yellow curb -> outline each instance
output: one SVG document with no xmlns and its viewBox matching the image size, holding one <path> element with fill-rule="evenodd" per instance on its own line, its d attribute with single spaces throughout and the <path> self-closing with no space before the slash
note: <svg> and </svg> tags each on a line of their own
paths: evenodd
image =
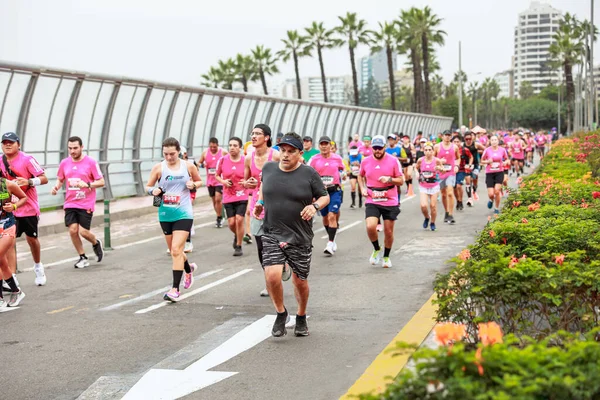
<svg viewBox="0 0 600 400">
<path fill-rule="evenodd" d="M 412 354 L 412 351 L 398 356 L 394 356 L 394 352 L 389 350 L 396 348 L 396 342 L 401 341 L 420 345 L 426 338 L 433 328 L 435 324 L 434 318 L 437 307 L 432 304 L 435 294 L 433 294 L 428 300 L 402 329 L 398 334 L 375 359 L 371 364 L 340 400 L 356 399 L 359 395 L 371 392 L 380 393 L 384 392 L 386 387 L 398 374 L 406 364 Z"/>
</svg>

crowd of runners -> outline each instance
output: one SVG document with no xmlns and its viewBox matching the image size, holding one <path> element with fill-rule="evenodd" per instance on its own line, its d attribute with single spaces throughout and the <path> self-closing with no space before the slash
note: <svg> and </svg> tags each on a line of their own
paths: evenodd
<svg viewBox="0 0 600 400">
<path fill-rule="evenodd" d="M 232 234 L 233 257 L 243 256 L 243 243 L 256 243 L 258 260 L 264 270 L 266 287 L 259 294 L 270 297 L 278 314 L 272 332 L 274 336 L 284 336 L 289 315 L 283 303 L 283 281 L 292 278 L 298 305 L 295 332 L 297 336 L 307 336 L 306 311 L 309 290 L 307 281 L 312 257 L 313 225 L 320 217 L 328 238 L 323 253 L 330 258 L 337 252 L 336 239 L 345 192 L 350 191 L 350 211 L 364 208 L 366 234 L 373 247 L 368 263 L 386 268 L 392 267 L 390 255 L 394 240 L 394 227 L 401 210 L 401 198 L 418 195 L 423 216 L 422 229 L 437 231 L 438 201 L 442 203 L 445 225 L 457 224 L 456 212 L 477 205 L 480 174 L 484 172 L 487 192 L 487 208 L 498 215 L 501 198 L 506 191 L 510 174 L 518 177 L 528 172 L 536 152 L 542 159 L 556 135 L 555 131 L 534 133 L 523 129 L 489 132 L 479 127 L 444 132 L 426 137 L 420 131 L 415 138 L 399 133 L 373 137 L 352 135 L 343 151 L 329 136 L 321 136 L 315 146 L 311 136 L 301 137 L 295 133 L 273 135 L 269 126 L 259 123 L 253 128 L 248 142 L 234 136 L 222 148 L 216 138 L 211 138 L 206 149 L 196 161 L 188 159 L 187 150 L 174 138 L 167 138 L 162 145 L 163 160 L 152 167 L 146 189 L 158 211 L 158 218 L 172 261 L 172 288 L 162 296 L 167 302 L 179 301 L 181 286 L 188 290 L 193 284 L 197 264 L 188 261 L 188 256 L 193 250 L 193 202 L 198 188 L 206 184 L 216 216 L 215 228 L 223 228 L 225 221 Z M 2 135 L 3 158 L 1 163 L 0 196 L 1 203 L 0 228 L 0 307 L 17 307 L 25 296 L 14 274 L 16 269 L 15 239 L 25 234 L 34 261 L 35 285 L 44 286 L 47 280 L 41 259 L 38 235 L 39 206 L 36 187 L 49 183 L 44 170 L 33 157 L 21 151 L 19 138 L 14 132 Z M 90 265 L 81 237 L 90 243 L 97 262 L 103 261 L 104 253 L 102 242 L 90 230 L 96 197 L 95 190 L 104 186 L 104 178 L 97 162 L 85 154 L 82 140 L 75 136 L 68 139 L 68 157 L 61 161 L 51 194 L 56 196 L 65 184 L 65 224 L 78 257 L 74 268 L 85 268 Z M 200 172 L 204 168 L 207 181 L 201 179 Z M 383 249 L 378 239 L 383 230 Z"/>
</svg>

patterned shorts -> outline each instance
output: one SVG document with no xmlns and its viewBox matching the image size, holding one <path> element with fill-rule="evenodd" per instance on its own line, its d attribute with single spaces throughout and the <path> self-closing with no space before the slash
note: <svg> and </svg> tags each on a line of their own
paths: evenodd
<svg viewBox="0 0 600 400">
<path fill-rule="evenodd" d="M 287 263 L 295 274 L 302 280 L 306 280 L 309 276 L 312 253 L 312 245 L 295 245 L 287 243 L 282 243 L 268 234 L 262 235 L 263 251 L 263 260 L 262 264 L 263 268 L 276 265 L 283 265 Z"/>
</svg>

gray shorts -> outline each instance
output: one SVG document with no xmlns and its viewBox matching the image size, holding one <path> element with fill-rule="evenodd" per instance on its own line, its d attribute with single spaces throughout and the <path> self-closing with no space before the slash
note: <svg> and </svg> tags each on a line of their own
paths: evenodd
<svg viewBox="0 0 600 400">
<path fill-rule="evenodd" d="M 263 223 L 264 221 L 260 219 L 256 219 L 253 215 L 251 218 L 250 227 L 250 233 L 254 236 L 262 236 L 264 232 L 263 231 Z"/>
<path fill-rule="evenodd" d="M 440 180 L 440 189 L 443 189 L 447 187 L 453 188 L 455 186 L 456 182 L 456 177 L 455 175 L 451 175 L 442 180 Z"/>
<path fill-rule="evenodd" d="M 287 243 L 282 243 L 272 236 L 266 234 L 261 236 L 263 247 L 263 259 L 262 264 L 263 268 L 276 265 L 283 265 L 287 263 L 295 274 L 302 280 L 306 280 L 309 276 L 312 253 L 312 245 L 295 245 Z"/>
</svg>

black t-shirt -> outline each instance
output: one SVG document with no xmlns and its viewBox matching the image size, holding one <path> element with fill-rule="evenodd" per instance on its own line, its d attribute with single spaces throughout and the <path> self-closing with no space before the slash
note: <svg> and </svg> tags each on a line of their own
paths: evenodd
<svg viewBox="0 0 600 400">
<path fill-rule="evenodd" d="M 313 200 L 327 195 L 327 191 L 318 173 L 310 166 L 302 165 L 292 172 L 285 172 L 280 169 L 278 162 L 266 162 L 262 170 L 262 192 L 265 205 L 264 230 L 265 234 L 274 237 L 280 242 L 285 242 L 296 245 L 311 245 L 314 234 L 312 228 L 312 219 L 307 221 L 303 220 L 300 214 L 305 207 L 312 204 Z"/>
</svg>

